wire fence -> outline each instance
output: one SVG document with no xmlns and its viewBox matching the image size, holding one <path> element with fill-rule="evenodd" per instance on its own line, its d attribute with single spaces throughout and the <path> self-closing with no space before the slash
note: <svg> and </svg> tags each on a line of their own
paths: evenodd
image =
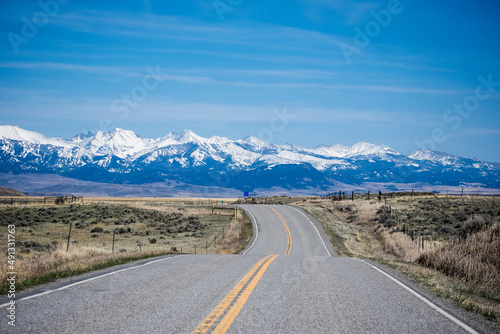
<svg viewBox="0 0 500 334">
<path fill-rule="evenodd" d="M 30 196 L 22 197 L 0 197 L 0 205 L 9 205 L 14 206 L 27 205 L 52 205 L 63 204 L 80 203 L 84 203 L 84 196 L 78 196 L 70 195 L 68 196 L 59 196 L 37 197 L 28 197 Z"/>
<path fill-rule="evenodd" d="M 359 191 L 344 191 L 340 190 L 336 192 L 332 192 L 321 194 L 319 197 L 326 199 L 339 200 L 374 199 L 383 200 L 384 198 L 388 198 L 407 197 L 405 196 L 413 197 L 435 195 L 458 196 L 500 196 L 500 194 L 484 189 L 482 190 L 462 188 L 462 191 L 450 191 L 442 192 L 434 190 L 435 191 L 423 191 L 407 190 L 401 191 L 383 192 L 380 190 L 377 192 L 365 191 L 367 192 Z"/>
</svg>

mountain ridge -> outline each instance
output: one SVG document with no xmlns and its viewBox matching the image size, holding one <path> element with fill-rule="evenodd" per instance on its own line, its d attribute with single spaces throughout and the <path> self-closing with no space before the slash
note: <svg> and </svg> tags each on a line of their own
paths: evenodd
<svg viewBox="0 0 500 334">
<path fill-rule="evenodd" d="M 95 134 L 81 134 L 68 139 L 58 138 L 49 138 L 42 134 L 13 126 L 0 126 L 0 172 L 17 174 L 32 173 L 57 174 L 83 180 L 122 184 L 143 184 L 155 182 L 177 181 L 198 186 L 212 186 L 249 191 L 277 187 L 288 189 L 329 189 L 336 181 L 348 184 L 359 184 L 365 182 L 423 182 L 431 184 L 457 186 L 467 184 L 474 184 L 487 188 L 500 187 L 500 164 L 488 162 L 473 158 L 464 158 L 443 152 L 420 150 L 405 156 L 387 146 L 363 142 L 348 146 L 338 144 L 322 145 L 312 148 L 289 144 L 281 145 L 272 144 L 253 136 L 237 140 L 216 136 L 204 138 L 189 130 L 178 133 L 170 132 L 159 138 L 147 138 L 136 135 L 133 131 L 118 128 L 106 132 L 100 131 Z"/>
<path fill-rule="evenodd" d="M 109 139 L 117 140 L 117 138 L 111 138 L 118 136 L 121 142 L 128 138 L 128 142 L 135 144 L 140 140 L 161 142 L 164 145 L 157 148 L 174 144 L 181 144 L 194 142 L 199 143 L 218 144 L 231 142 L 236 143 L 256 143 L 263 146 L 278 147 L 289 147 L 295 150 L 299 150 L 318 154 L 322 151 L 327 154 L 320 154 L 327 157 L 350 157 L 360 155 L 364 155 L 384 153 L 406 156 L 412 159 L 419 160 L 436 160 L 435 157 L 439 155 L 450 157 L 455 157 L 464 158 L 446 152 L 434 151 L 426 149 L 417 150 L 408 155 L 400 153 L 385 145 L 379 145 L 362 141 L 351 145 L 344 145 L 336 143 L 327 145 L 323 144 L 311 148 L 293 144 L 289 144 L 279 145 L 266 142 L 252 135 L 244 138 L 233 141 L 225 137 L 215 135 L 209 138 L 201 137 L 190 130 L 186 129 L 179 133 L 170 132 L 161 137 L 155 138 L 150 138 L 138 136 L 131 130 L 116 128 L 109 131 L 99 131 L 94 134 L 90 133 L 84 134 L 82 133 L 68 139 L 57 137 L 49 137 L 37 132 L 23 129 L 17 126 L 5 125 L 0 125 L 0 139 L 6 139 L 26 141 L 36 144 L 52 144 L 59 143 L 63 146 L 68 143 L 75 142 L 83 142 L 90 137 L 96 140 Z M 431 156 L 434 158 L 420 158 L 424 156 Z M 481 160 L 473 157 L 468 159 L 472 159 Z"/>
</svg>

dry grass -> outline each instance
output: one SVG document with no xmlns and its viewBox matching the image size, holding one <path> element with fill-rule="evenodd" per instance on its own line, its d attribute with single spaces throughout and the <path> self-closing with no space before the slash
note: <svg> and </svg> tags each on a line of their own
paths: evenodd
<svg viewBox="0 0 500 334">
<path fill-rule="evenodd" d="M 425 253 L 418 257 L 417 262 L 423 266 L 435 269 L 447 275 L 456 277 L 474 285 L 479 292 L 486 294 L 500 302 L 500 226 L 496 224 L 487 227 L 476 233 L 470 234 L 464 239 L 460 239 L 454 240 L 445 246 L 437 250 Z"/>
<path fill-rule="evenodd" d="M 253 235 L 253 229 L 252 222 L 244 212 L 242 212 L 237 216 L 239 216 L 238 220 L 232 223 L 229 230 L 225 231 L 225 238 L 220 241 L 215 247 L 212 252 L 215 254 L 234 254 L 238 253 L 243 250 L 251 239 Z"/>
<path fill-rule="evenodd" d="M 393 233 L 383 230 L 385 231 L 380 232 L 379 237 L 382 242 L 383 251 L 388 254 L 392 254 L 398 259 L 409 262 L 413 262 L 421 255 L 420 250 L 417 244 L 411 240 L 410 236 L 399 233 Z"/>
<path fill-rule="evenodd" d="M 40 253 L 35 256 L 21 258 L 16 260 L 15 264 L 16 276 L 16 290 L 18 291 L 31 286 L 51 281 L 55 279 L 74 275 L 138 259 L 167 254 L 167 252 L 151 251 L 147 252 L 113 253 L 100 247 L 82 246 L 84 247 L 74 247 L 68 252 L 62 249 L 58 249 L 52 252 Z M 7 261 L 0 261 L 0 294 L 6 294 L 9 286 L 7 282 L 9 269 Z"/>
</svg>

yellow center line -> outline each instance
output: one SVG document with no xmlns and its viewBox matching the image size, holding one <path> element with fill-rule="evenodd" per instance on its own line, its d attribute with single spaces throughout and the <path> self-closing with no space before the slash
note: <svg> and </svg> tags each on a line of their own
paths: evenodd
<svg viewBox="0 0 500 334">
<path fill-rule="evenodd" d="M 213 333 L 225 333 L 243 306 L 258 282 L 270 264 L 278 255 L 270 255 L 265 257 L 256 264 L 236 285 L 202 322 L 198 326 L 192 333 L 205 333 L 210 330 L 223 314 L 225 314 L 224 318 L 223 318 L 214 330 Z"/>
<path fill-rule="evenodd" d="M 284 227 L 286 231 L 287 237 L 287 248 L 285 252 L 285 255 L 290 255 L 292 244 L 292 239 L 290 231 L 288 226 L 285 220 L 281 215 L 281 214 L 271 207 L 270 207 L 266 205 L 265 206 L 270 209 L 276 214 L 283 224 Z"/>
<path fill-rule="evenodd" d="M 267 261 L 261 268 L 250 282 L 247 288 L 242 292 L 241 296 L 237 300 L 218 325 L 213 332 L 215 334 L 221 334 L 225 333 L 236 317 L 244 305 L 260 279 L 271 263 L 278 255 L 275 255 Z"/>
</svg>

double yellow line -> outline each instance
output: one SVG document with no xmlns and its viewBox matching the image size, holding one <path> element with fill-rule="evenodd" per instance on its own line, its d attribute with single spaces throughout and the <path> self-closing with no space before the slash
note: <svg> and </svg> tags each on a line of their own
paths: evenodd
<svg viewBox="0 0 500 334">
<path fill-rule="evenodd" d="M 279 212 L 278 214 L 276 210 L 269 206 L 265 205 L 266 207 L 270 209 L 276 214 L 283 224 L 284 227 L 286 231 L 287 237 L 287 248 L 285 252 L 285 255 L 290 255 L 292 244 L 292 239 L 290 231 L 286 222 Z"/>
<path fill-rule="evenodd" d="M 236 317 L 254 289 L 260 279 L 271 263 L 279 255 L 270 255 L 265 257 L 256 264 L 239 282 L 226 296 L 212 311 L 198 326 L 192 333 L 205 333 L 215 327 L 211 333 L 225 333 Z"/>
<path fill-rule="evenodd" d="M 211 332 L 212 333 L 225 333 L 233 322 L 268 267 L 278 255 L 268 255 L 259 261 L 237 284 L 198 326 L 192 333 L 194 334 Z M 284 255 L 290 255 L 292 244 L 291 234 L 288 226 L 283 217 L 272 207 L 266 206 L 274 212 L 282 222 L 286 232 L 287 238 L 287 247 Z"/>
</svg>

